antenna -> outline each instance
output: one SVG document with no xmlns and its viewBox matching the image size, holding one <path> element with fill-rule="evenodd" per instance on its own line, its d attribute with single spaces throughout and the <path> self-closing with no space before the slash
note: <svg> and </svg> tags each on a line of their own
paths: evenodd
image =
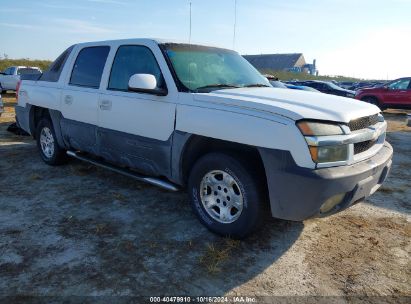
<svg viewBox="0 0 411 304">
<path fill-rule="evenodd" d="M 234 20 L 233 37 L 233 51 L 235 48 L 236 33 L 237 17 L 237 0 L 234 0 Z"/>
<path fill-rule="evenodd" d="M 190 16 L 189 17 L 189 44 L 191 44 L 191 40 L 192 28 L 192 2 L 189 3 L 189 9 L 190 7 L 189 12 Z"/>
</svg>

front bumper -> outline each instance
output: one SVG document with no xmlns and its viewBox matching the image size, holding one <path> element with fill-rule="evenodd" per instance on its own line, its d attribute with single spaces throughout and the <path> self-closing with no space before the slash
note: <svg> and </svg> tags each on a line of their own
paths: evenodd
<svg viewBox="0 0 411 304">
<path fill-rule="evenodd" d="M 301 168 L 296 165 L 289 152 L 260 149 L 265 168 L 270 200 L 271 210 L 273 217 L 290 220 L 301 221 L 311 217 L 326 216 L 336 213 L 345 209 L 373 194 L 381 185 L 388 175 L 392 162 L 393 148 L 386 141 L 380 151 L 372 157 L 360 162 L 350 165 L 312 170 L 313 169 Z M 319 209 L 330 198 L 339 194 L 344 194 L 344 198 L 328 212 L 322 214 Z"/>
</svg>

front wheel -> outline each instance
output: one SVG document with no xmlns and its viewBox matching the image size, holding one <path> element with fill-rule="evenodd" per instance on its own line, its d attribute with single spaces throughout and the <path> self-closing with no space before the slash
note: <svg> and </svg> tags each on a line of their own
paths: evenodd
<svg viewBox="0 0 411 304">
<path fill-rule="evenodd" d="M 190 200 L 193 210 L 201 222 L 210 230 L 221 235 L 236 238 L 242 238 L 254 231 L 263 223 L 264 216 L 266 212 L 264 197 L 264 188 L 259 181 L 261 180 L 257 175 L 261 172 L 254 172 L 237 159 L 222 153 L 210 153 L 197 161 L 190 173 L 188 185 Z"/>
<path fill-rule="evenodd" d="M 37 127 L 36 134 L 36 139 L 41 158 L 43 159 L 43 161 L 49 165 L 60 165 L 66 162 L 67 158 L 66 151 L 62 148 L 58 144 L 53 126 L 49 119 L 43 118 L 39 123 Z"/>
</svg>

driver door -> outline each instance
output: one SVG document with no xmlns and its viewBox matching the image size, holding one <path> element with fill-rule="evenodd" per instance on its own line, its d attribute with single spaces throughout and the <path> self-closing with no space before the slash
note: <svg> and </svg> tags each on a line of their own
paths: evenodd
<svg viewBox="0 0 411 304">
<path fill-rule="evenodd" d="M 98 142 L 100 154 L 103 158 L 111 162 L 136 169 L 150 175 L 163 175 L 169 171 L 172 135 L 174 130 L 175 108 L 175 101 L 170 93 L 166 96 L 158 96 L 153 94 L 132 92 L 128 90 L 128 81 L 133 74 L 149 74 L 154 75 L 157 81 L 157 87 L 166 88 L 164 78 L 155 56 L 149 47 L 141 45 L 121 45 L 118 49 L 114 58 L 107 85 L 100 96 L 98 111 L 99 122 L 98 127 Z"/>
<path fill-rule="evenodd" d="M 407 79 L 408 78 L 404 78 L 394 82 L 389 85 L 388 88 L 385 98 L 385 101 L 390 104 L 398 106 L 409 104 L 411 102 L 410 93 L 411 91 L 409 90 L 411 83 L 411 78 Z"/>
</svg>

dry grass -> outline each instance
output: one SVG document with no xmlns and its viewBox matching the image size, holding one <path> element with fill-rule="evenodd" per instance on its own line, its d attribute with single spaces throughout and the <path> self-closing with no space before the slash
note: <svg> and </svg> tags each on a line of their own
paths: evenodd
<svg viewBox="0 0 411 304">
<path fill-rule="evenodd" d="M 199 261 L 201 266 L 205 267 L 207 269 L 208 273 L 213 274 L 217 273 L 221 271 L 221 265 L 230 258 L 233 249 L 238 248 L 240 244 L 240 241 L 230 239 L 226 239 L 221 243 L 213 244 L 207 244 L 206 250 L 205 250 L 204 254 L 199 257 Z"/>
<path fill-rule="evenodd" d="M 10 66 L 35 66 L 41 68 L 43 71 L 47 69 L 51 62 L 50 60 L 34 60 L 26 58 L 17 59 L 13 59 L 3 58 L 1 59 L 0 60 L 0 70 L 2 71 Z"/>
<path fill-rule="evenodd" d="M 104 224 L 97 224 L 95 229 L 95 233 L 98 235 L 109 234 L 111 234 L 111 230 L 109 226 L 110 225 Z"/>
<path fill-rule="evenodd" d="M 86 176 L 96 169 L 96 167 L 92 165 L 85 165 L 83 164 L 79 165 L 75 164 L 77 165 L 71 165 L 70 168 L 73 174 L 79 176 Z"/>
<path fill-rule="evenodd" d="M 125 200 L 126 202 L 126 197 L 121 193 L 115 192 L 117 193 L 113 193 L 113 196 L 116 200 L 124 202 Z"/>
<path fill-rule="evenodd" d="M 41 177 L 41 176 L 35 173 L 34 173 L 30 175 L 29 178 L 31 181 L 35 181 L 43 179 Z"/>
</svg>

